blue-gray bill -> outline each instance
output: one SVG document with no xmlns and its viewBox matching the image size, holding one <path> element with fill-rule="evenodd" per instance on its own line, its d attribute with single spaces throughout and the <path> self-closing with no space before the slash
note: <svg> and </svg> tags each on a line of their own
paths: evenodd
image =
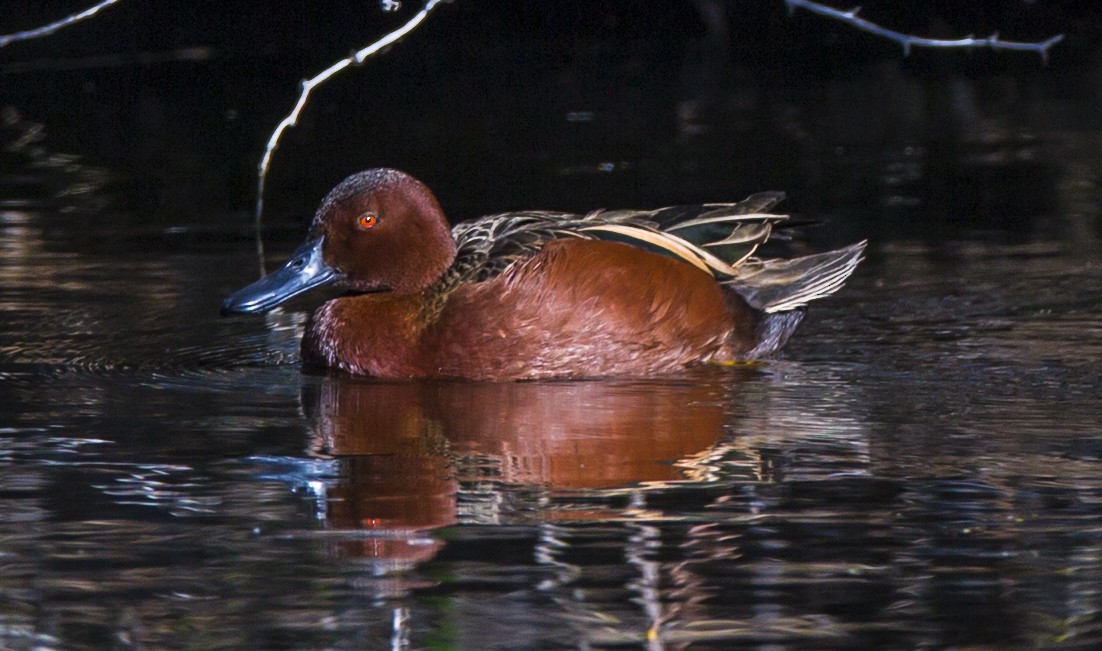
<svg viewBox="0 0 1102 651">
<path fill-rule="evenodd" d="M 224 302 L 220 311 L 223 316 L 234 314 L 254 314 L 267 312 L 291 298 L 314 288 L 326 285 L 340 279 L 340 274 L 325 262 L 322 255 L 323 237 L 318 237 L 303 243 L 282 267 L 252 284 L 233 293 Z"/>
</svg>

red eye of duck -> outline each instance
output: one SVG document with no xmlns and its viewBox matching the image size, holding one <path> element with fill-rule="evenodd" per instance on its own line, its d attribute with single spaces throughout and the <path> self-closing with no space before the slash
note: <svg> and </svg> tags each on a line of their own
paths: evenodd
<svg viewBox="0 0 1102 651">
<path fill-rule="evenodd" d="M 367 212 L 359 215 L 357 222 L 360 228 L 367 230 L 372 228 L 376 225 L 377 219 L 376 213 L 372 212 Z"/>
</svg>

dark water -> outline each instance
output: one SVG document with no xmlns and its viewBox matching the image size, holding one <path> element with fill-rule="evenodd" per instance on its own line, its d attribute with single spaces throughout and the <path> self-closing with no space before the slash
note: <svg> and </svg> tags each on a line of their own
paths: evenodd
<svg viewBox="0 0 1102 651">
<path fill-rule="evenodd" d="M 26 138 L 44 117 L 6 114 L 0 201 L 0 649 L 277 648 L 598 649 L 1097 648 L 1102 645 L 1102 285 L 1099 208 L 1102 157 L 1095 70 L 910 73 L 892 57 L 836 79 L 717 84 L 693 81 L 700 51 L 676 41 L 678 86 L 667 102 L 681 113 L 648 112 L 633 126 L 584 88 L 597 82 L 583 50 L 571 75 L 536 82 L 534 92 L 559 92 L 536 111 L 512 118 L 491 111 L 482 126 L 455 125 L 455 141 L 483 142 L 500 185 L 500 200 L 484 192 L 496 182 L 461 167 L 397 155 L 384 162 L 453 177 L 440 193 L 460 210 L 655 204 L 786 187 L 799 214 L 833 220 L 806 235 L 812 250 L 870 236 L 870 254 L 843 292 L 819 304 L 781 357 L 766 364 L 706 369 L 663 380 L 488 384 L 440 382 L 390 384 L 301 374 L 296 363 L 301 310 L 255 319 L 219 319 L 218 303 L 253 274 L 248 215 L 224 207 L 243 200 L 188 192 L 204 165 L 253 165 L 256 142 L 213 160 L 192 149 L 150 171 L 147 154 L 89 147 L 72 159 L 57 140 Z M 270 238 L 278 253 L 289 251 L 300 226 L 275 209 Z M 638 72 L 631 60 L 612 66 L 613 83 L 628 85 Z M 527 123 L 542 148 L 501 141 Z M 596 116 L 575 130 L 562 120 L 566 109 Z M 448 122 L 447 106 L 416 120 Z M 300 187 L 320 182 L 301 170 Z"/>
</svg>

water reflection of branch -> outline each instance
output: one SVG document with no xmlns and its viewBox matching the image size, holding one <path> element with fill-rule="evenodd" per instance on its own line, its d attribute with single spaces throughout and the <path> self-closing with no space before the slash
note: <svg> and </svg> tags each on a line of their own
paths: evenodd
<svg viewBox="0 0 1102 651">
<path fill-rule="evenodd" d="M 913 36 L 889 29 L 857 16 L 860 7 L 845 11 L 826 6 L 810 0 L 784 0 L 791 15 L 797 7 L 813 13 L 835 19 L 859 29 L 895 42 L 901 45 L 905 55 L 909 55 L 912 47 L 951 48 L 990 48 L 994 50 L 1009 50 L 1038 52 L 1043 62 L 1047 63 L 1049 49 L 1064 39 L 1064 35 L 1060 34 L 1040 42 L 1017 42 L 1000 40 L 997 32 L 986 38 L 936 39 Z"/>
<path fill-rule="evenodd" d="M 292 110 L 276 127 L 268 142 L 258 168 L 258 178 L 255 223 L 257 251 L 261 276 L 265 274 L 264 252 L 261 234 L 261 219 L 265 182 L 272 156 L 285 129 L 295 125 L 314 88 L 327 81 L 341 71 L 353 65 L 360 65 L 373 56 L 394 44 L 417 28 L 442 0 L 428 0 L 419 12 L 401 27 L 385 35 L 371 44 L 334 63 L 313 77 L 302 82 L 300 96 Z"/>
<path fill-rule="evenodd" d="M 103 0 L 94 6 L 50 24 L 37 28 L 7 35 L 0 35 L 0 48 L 11 43 L 50 35 L 63 28 L 93 16 L 103 9 L 116 3 L 120 0 Z"/>
</svg>

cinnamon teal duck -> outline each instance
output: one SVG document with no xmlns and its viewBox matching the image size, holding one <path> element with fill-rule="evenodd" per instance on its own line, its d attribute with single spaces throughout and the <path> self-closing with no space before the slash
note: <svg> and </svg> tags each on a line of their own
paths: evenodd
<svg viewBox="0 0 1102 651">
<path fill-rule="evenodd" d="M 374 168 L 351 176 L 336 186 L 321 203 L 305 241 L 281 268 L 226 298 L 222 314 L 267 312 L 294 296 L 324 285 L 337 285 L 345 293 L 319 306 L 307 323 L 301 346 L 304 364 L 382 378 L 448 377 L 487 380 L 650 376 L 673 373 L 693 365 L 764 359 L 782 347 L 800 322 L 807 304 L 838 291 L 862 258 L 865 241 L 829 252 L 788 259 L 755 258 L 756 251 L 789 217 L 768 212 L 784 198 L 780 192 L 758 193 L 740 202 L 671 207 L 654 210 L 598 210 L 585 214 L 539 211 L 502 213 L 450 226 L 436 198 L 426 185 L 401 171 Z"/>
</svg>

